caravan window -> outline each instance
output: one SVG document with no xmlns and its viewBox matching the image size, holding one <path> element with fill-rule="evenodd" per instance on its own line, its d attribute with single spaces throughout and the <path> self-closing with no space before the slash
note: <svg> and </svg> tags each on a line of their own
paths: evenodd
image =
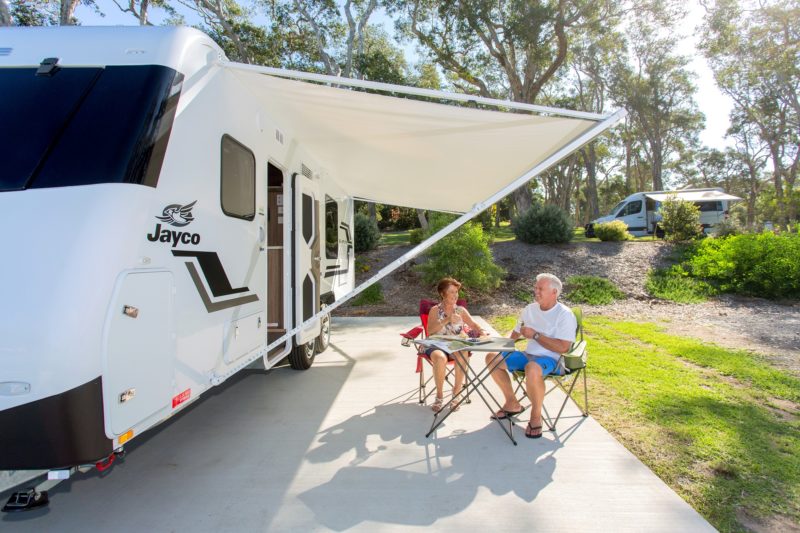
<svg viewBox="0 0 800 533">
<path fill-rule="evenodd" d="M 170 68 L 154 65 L 83 67 L 64 67 L 47 76 L 37 75 L 37 68 L 0 68 L 0 158 L 3 170 L 0 174 L 0 191 L 112 183 L 129 183 L 155 187 L 158 181 L 184 77 Z"/>
<path fill-rule="evenodd" d="M 617 214 L 617 218 L 641 213 L 642 207 L 642 203 L 641 199 L 636 201 L 633 201 L 629 203 Z"/>
<path fill-rule="evenodd" d="M 325 213 L 325 221 L 326 259 L 336 259 L 338 255 L 338 204 L 334 199 L 326 194 Z"/>
<path fill-rule="evenodd" d="M 723 211 L 722 202 L 720 201 L 713 201 L 711 202 L 695 202 L 695 205 L 699 208 L 700 212 L 718 212 Z"/>
<path fill-rule="evenodd" d="M 228 135 L 223 135 L 221 146 L 221 203 L 223 212 L 229 216 L 253 221 L 255 214 L 255 158 L 252 151 Z"/>
</svg>

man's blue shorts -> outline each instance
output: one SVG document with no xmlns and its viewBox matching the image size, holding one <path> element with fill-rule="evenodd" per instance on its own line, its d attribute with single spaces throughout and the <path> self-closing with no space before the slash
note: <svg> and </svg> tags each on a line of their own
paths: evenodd
<svg viewBox="0 0 800 533">
<path fill-rule="evenodd" d="M 542 375 L 545 376 L 555 372 L 557 368 L 557 361 L 551 357 L 543 356 L 537 356 L 529 355 L 524 352 L 517 351 L 511 352 L 501 352 L 504 358 L 509 371 L 523 370 L 528 363 L 533 362 L 537 363 L 542 368 Z"/>
</svg>

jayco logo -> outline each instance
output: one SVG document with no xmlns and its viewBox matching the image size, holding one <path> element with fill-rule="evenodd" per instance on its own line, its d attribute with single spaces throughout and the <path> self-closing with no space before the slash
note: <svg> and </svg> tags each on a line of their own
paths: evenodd
<svg viewBox="0 0 800 533">
<path fill-rule="evenodd" d="M 152 242 L 160 242 L 171 243 L 174 249 L 179 243 L 196 245 L 200 243 L 200 234 L 194 233 L 171 230 L 162 227 L 158 222 L 153 232 L 147 235 L 147 239 Z M 196 200 L 184 206 L 177 204 L 171 204 L 165 207 L 162 212 L 162 216 L 154 217 L 161 221 L 176 227 L 184 227 L 191 223 L 194 219 L 192 213 L 192 209 L 196 203 Z"/>
<path fill-rule="evenodd" d="M 163 209 L 162 216 L 156 216 L 156 218 L 173 226 L 178 227 L 182 227 L 186 226 L 194 220 L 194 218 L 191 211 L 197 201 L 194 201 L 182 207 L 180 204 L 172 204 L 167 206 Z"/>
</svg>

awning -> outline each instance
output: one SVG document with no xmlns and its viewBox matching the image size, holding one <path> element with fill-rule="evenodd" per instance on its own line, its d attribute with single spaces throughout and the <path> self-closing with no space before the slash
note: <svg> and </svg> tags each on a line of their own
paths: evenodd
<svg viewBox="0 0 800 533">
<path fill-rule="evenodd" d="M 226 63 L 288 135 L 308 150 L 349 195 L 375 202 L 444 211 L 465 212 L 515 180 L 608 116 L 529 106 L 547 111 L 547 116 L 518 112 L 487 110 L 371 93 L 284 78 L 302 75 L 313 79 L 313 75 L 233 63 Z M 315 76 L 349 85 L 359 80 Z M 386 89 L 387 85 L 368 82 L 359 83 Z M 450 93 L 427 91 L 441 97 Z M 557 116 L 561 112 L 577 116 Z"/>
<path fill-rule="evenodd" d="M 669 192 L 646 193 L 645 196 L 654 200 L 661 202 L 665 201 L 670 197 L 687 201 L 696 202 L 721 201 L 724 200 L 741 200 L 741 198 L 723 192 L 715 189 L 705 189 L 703 190 L 677 191 Z"/>
</svg>

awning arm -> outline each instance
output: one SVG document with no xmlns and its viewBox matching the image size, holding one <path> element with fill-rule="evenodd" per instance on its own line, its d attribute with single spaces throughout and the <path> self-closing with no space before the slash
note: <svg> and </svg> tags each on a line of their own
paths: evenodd
<svg viewBox="0 0 800 533">
<path fill-rule="evenodd" d="M 275 348 L 292 338 L 295 334 L 308 327 L 369 287 L 423 252 L 495 203 L 525 184 L 610 128 L 623 119 L 627 113 L 624 109 L 621 109 L 595 125 L 505 187 L 482 202 L 475 204 L 473 208 L 380 270 L 373 276 L 311 317 L 256 352 L 243 358 L 242 362 L 221 374 L 213 374 L 209 380 L 216 386 L 257 359 L 263 357 Z"/>
<path fill-rule="evenodd" d="M 536 113 L 598 121 L 605 121 L 610 116 L 596 113 L 568 110 L 544 106 L 458 93 L 377 82 L 275 68 L 231 62 L 221 62 L 222 66 L 239 70 L 255 72 L 278 77 L 323 83 L 340 86 L 346 86 L 427 97 L 442 100 L 448 100 L 462 102 L 473 102 L 495 107 L 499 107 L 529 111 Z"/>
</svg>

